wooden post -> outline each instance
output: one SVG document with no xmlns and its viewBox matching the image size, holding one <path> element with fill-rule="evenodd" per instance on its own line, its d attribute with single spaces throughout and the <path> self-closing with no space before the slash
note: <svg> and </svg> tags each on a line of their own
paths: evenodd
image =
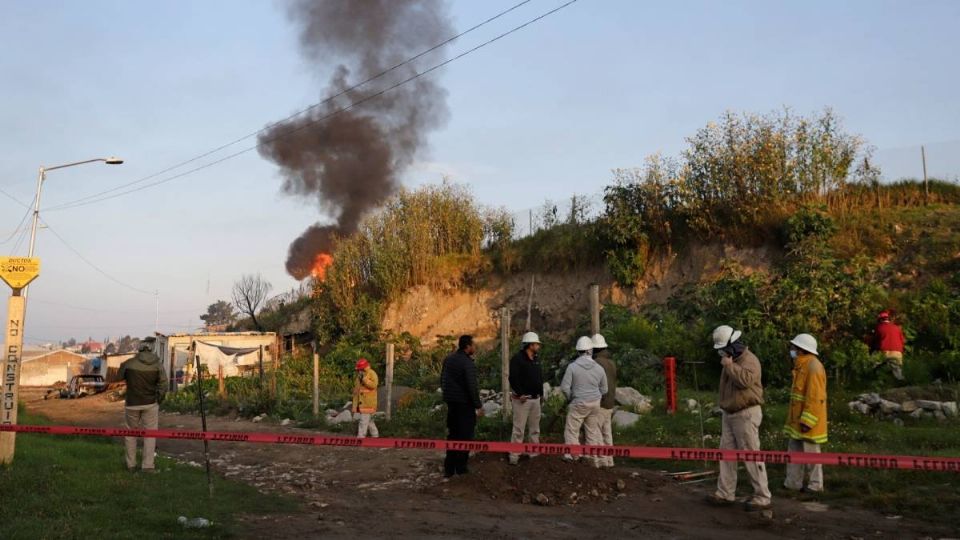
<svg viewBox="0 0 960 540">
<path fill-rule="evenodd" d="M 525 327 L 525 331 L 527 332 L 531 331 L 531 325 L 532 303 L 534 291 L 535 281 L 535 275 L 531 275 L 531 282 L 529 296 L 528 295 L 527 314 Z"/>
<path fill-rule="evenodd" d="M 312 391 L 312 413 L 315 418 L 319 416 L 319 355 L 317 351 L 316 343 L 314 341 L 313 348 L 313 368 Z"/>
<path fill-rule="evenodd" d="M 217 373 L 218 381 L 218 395 L 222 400 L 226 395 L 225 384 L 223 368 L 222 364 L 218 364 L 218 375 Z"/>
<path fill-rule="evenodd" d="M 272 364 L 271 391 L 271 399 L 277 399 L 278 395 L 278 389 L 277 391 L 278 381 L 277 381 L 279 362 L 279 350 L 273 355 Z"/>
<path fill-rule="evenodd" d="M 259 389 L 263 390 L 262 389 L 263 382 L 264 376 L 264 366 L 263 362 L 264 352 L 264 346 L 261 344 L 259 347 Z"/>
<path fill-rule="evenodd" d="M 169 390 L 174 393 L 177 389 L 176 382 L 175 355 L 175 347 L 171 348 L 170 355 L 170 369 Z M 169 339 L 168 341 L 168 347 L 169 345 Z"/>
<path fill-rule="evenodd" d="M 509 419 L 512 413 L 512 405 L 510 397 L 509 372 L 510 350 L 510 322 L 511 314 L 509 308 L 503 307 L 501 310 L 501 358 L 502 364 L 501 375 L 502 397 L 502 406 L 501 411 L 504 419 Z"/>
<path fill-rule="evenodd" d="M 19 396 L 19 382 L 22 360 L 23 339 L 26 299 L 21 294 L 21 289 L 14 289 L 8 304 L 8 316 L 5 330 L 3 356 L 0 360 L 0 365 L 3 369 L 2 374 L 3 391 L 2 400 L 3 409 L 0 413 L 0 424 L 13 425 L 17 424 Z M 15 454 L 16 432 L 1 432 L 0 437 L 0 464 L 12 464 Z"/>
<path fill-rule="evenodd" d="M 921 145 L 921 152 L 923 171 L 924 184 L 925 200 L 925 204 L 929 204 L 929 190 L 927 173 L 927 169 L 925 155 L 925 147 Z"/>
<path fill-rule="evenodd" d="M 591 317 L 591 329 L 592 335 L 600 334 L 600 312 L 599 289 L 599 285 L 594 284 L 590 286 L 589 296 Z"/>
<path fill-rule="evenodd" d="M 386 383 L 386 404 L 385 408 L 386 416 L 386 420 L 390 421 L 392 417 L 392 403 L 393 385 L 394 373 L 395 351 L 395 347 L 393 343 L 386 343 Z"/>
<path fill-rule="evenodd" d="M 206 433 L 207 429 L 204 401 L 203 378 L 199 355 L 196 352 L 196 342 L 194 341 L 191 348 L 191 354 L 194 355 L 197 374 L 197 387 L 198 401 L 201 417 L 201 425 L 202 433 Z M 208 488 L 208 494 L 212 499 L 214 491 L 209 456 L 209 441 L 204 437 L 203 441 L 205 465 Z"/>
</svg>

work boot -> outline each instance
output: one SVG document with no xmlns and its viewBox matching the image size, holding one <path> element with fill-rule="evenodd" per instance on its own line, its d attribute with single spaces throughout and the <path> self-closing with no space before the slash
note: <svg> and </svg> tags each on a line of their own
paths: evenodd
<svg viewBox="0 0 960 540">
<path fill-rule="evenodd" d="M 745 502 L 745 509 L 748 511 L 758 511 L 767 510 L 773 507 L 771 502 L 765 502 L 767 503 L 760 502 L 755 499 L 751 499 Z"/>
<path fill-rule="evenodd" d="M 715 494 L 710 494 L 705 496 L 704 500 L 709 504 L 716 506 L 729 506 L 734 504 L 735 500 L 723 498 Z"/>
</svg>

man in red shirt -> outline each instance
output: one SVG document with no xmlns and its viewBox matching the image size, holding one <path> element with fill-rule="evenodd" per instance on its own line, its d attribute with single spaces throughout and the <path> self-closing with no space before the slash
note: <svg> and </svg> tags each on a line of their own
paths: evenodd
<svg viewBox="0 0 960 540">
<path fill-rule="evenodd" d="M 902 368 L 903 364 L 903 355 L 905 340 L 902 330 L 899 326 L 891 321 L 891 317 L 889 311 L 884 311 L 878 314 L 878 323 L 875 329 L 871 348 L 871 352 L 879 352 L 883 354 L 886 362 L 895 378 L 899 381 L 903 380 Z"/>
</svg>

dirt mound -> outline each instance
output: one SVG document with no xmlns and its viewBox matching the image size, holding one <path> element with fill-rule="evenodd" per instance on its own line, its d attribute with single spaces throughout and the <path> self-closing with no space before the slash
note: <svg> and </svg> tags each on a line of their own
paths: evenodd
<svg viewBox="0 0 960 540">
<path fill-rule="evenodd" d="M 632 495 L 650 493 L 666 481 L 657 475 L 613 469 L 598 469 L 585 462 L 566 462 L 556 456 L 540 456 L 527 460 L 523 460 L 516 466 L 508 465 L 505 456 L 483 455 L 471 458 L 469 475 L 453 477 L 447 482 L 425 489 L 429 492 L 446 497 L 504 500 L 524 504 L 535 504 L 543 506 L 594 504 L 602 504 Z"/>
</svg>

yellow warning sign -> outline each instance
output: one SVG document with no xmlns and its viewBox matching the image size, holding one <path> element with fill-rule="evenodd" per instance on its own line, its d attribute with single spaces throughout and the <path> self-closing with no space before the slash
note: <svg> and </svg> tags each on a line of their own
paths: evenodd
<svg viewBox="0 0 960 540">
<path fill-rule="evenodd" d="M 21 289 L 26 286 L 31 282 L 39 275 L 40 267 L 40 258 L 9 257 L 0 257 L 0 278 L 9 285 L 12 289 Z"/>
</svg>

